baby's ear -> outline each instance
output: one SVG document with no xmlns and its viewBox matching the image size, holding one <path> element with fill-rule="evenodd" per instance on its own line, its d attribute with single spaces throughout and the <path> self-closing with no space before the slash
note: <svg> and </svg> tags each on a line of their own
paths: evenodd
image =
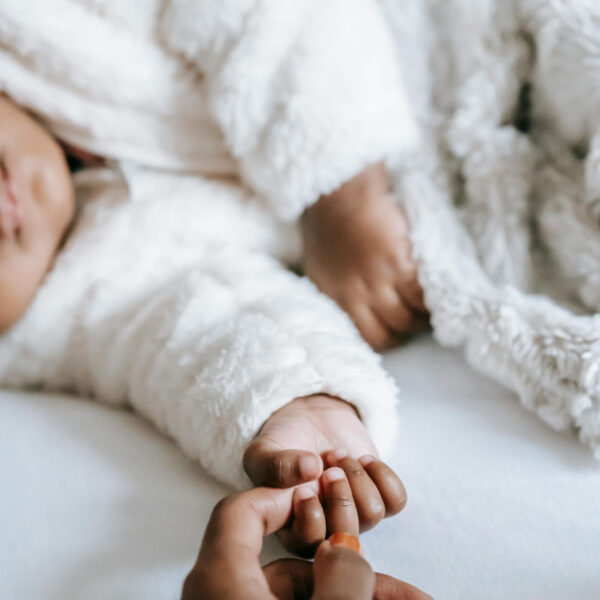
<svg viewBox="0 0 600 600">
<path fill-rule="evenodd" d="M 261 439 L 260 434 L 257 439 L 250 444 L 244 454 L 243 464 L 246 472 L 256 486 L 264 485 L 283 488 L 292 487 L 318 479 L 323 471 L 323 462 L 321 457 L 311 452 L 300 450 L 281 450 L 278 446 L 267 440 Z"/>
</svg>

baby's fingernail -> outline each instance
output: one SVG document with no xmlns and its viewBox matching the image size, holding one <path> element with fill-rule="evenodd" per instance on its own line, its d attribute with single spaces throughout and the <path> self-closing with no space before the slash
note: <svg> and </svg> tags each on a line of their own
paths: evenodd
<svg viewBox="0 0 600 600">
<path fill-rule="evenodd" d="M 374 456 L 370 455 L 365 455 L 360 458 L 359 461 L 361 465 L 365 467 L 372 463 L 372 462 L 376 460 Z"/>
<path fill-rule="evenodd" d="M 307 454 L 301 457 L 299 463 L 301 473 L 303 477 L 312 478 L 316 478 L 321 471 L 322 465 L 321 459 L 314 455 Z"/>
<path fill-rule="evenodd" d="M 295 493 L 296 499 L 300 501 L 306 500 L 315 496 L 314 492 L 309 488 L 305 486 L 300 487 L 296 488 Z"/>
<path fill-rule="evenodd" d="M 361 546 L 358 539 L 354 536 L 350 534 L 342 532 L 337 532 L 339 533 L 335 533 L 328 538 L 330 545 L 336 547 L 342 547 L 361 553 Z"/>
<path fill-rule="evenodd" d="M 346 477 L 343 470 L 337 467 L 333 467 L 324 472 L 323 476 L 326 481 L 331 482 L 342 480 Z"/>
</svg>

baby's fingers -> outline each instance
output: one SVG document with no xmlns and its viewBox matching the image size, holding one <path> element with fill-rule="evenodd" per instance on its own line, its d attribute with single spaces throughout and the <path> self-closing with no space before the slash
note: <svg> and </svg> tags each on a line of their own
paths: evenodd
<svg viewBox="0 0 600 600">
<path fill-rule="evenodd" d="M 352 492 L 350 485 L 343 470 L 339 468 L 335 467 L 325 471 L 322 478 L 323 484 L 324 503 L 326 508 L 327 535 L 340 532 L 344 532 L 356 536 L 359 534 L 359 519 Z"/>
<path fill-rule="evenodd" d="M 395 337 L 369 306 L 365 304 L 352 305 L 347 308 L 342 307 L 349 315 L 365 341 L 374 349 L 378 351 L 384 350 L 393 346 L 396 340 Z"/>
<path fill-rule="evenodd" d="M 388 517 L 397 514 L 405 507 L 407 500 L 407 495 L 403 483 L 393 470 L 383 462 L 372 456 L 367 455 L 360 458 L 359 461 L 377 488 L 383 500 L 386 511 L 385 516 Z"/>
<path fill-rule="evenodd" d="M 279 536 L 281 541 L 288 550 L 305 557 L 313 556 L 320 542 L 325 539 L 326 531 L 326 523 L 324 510 L 319 500 L 313 491 L 307 485 L 295 489 L 293 500 L 293 521 L 291 527 L 280 532 Z"/>
<path fill-rule="evenodd" d="M 386 515 L 386 507 L 376 484 L 359 461 L 349 456 L 347 452 L 340 450 L 328 454 L 327 461 L 330 465 L 341 467 L 345 473 L 351 488 L 359 519 L 361 531 L 366 531 L 376 526 Z"/>
</svg>

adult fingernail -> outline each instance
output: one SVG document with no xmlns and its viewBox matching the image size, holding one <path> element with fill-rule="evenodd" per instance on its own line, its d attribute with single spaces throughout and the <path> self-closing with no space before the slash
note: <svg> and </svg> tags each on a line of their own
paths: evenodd
<svg viewBox="0 0 600 600">
<path fill-rule="evenodd" d="M 367 466 L 376 460 L 374 456 L 370 455 L 365 455 L 360 458 L 359 461 L 361 465 L 366 467 Z"/>
<path fill-rule="evenodd" d="M 350 534 L 343 532 L 335 533 L 328 538 L 330 544 L 335 547 L 343 547 L 352 550 L 356 552 L 361 553 L 361 546 L 358 538 Z"/>
<path fill-rule="evenodd" d="M 301 473 L 303 477 L 310 478 L 316 478 L 319 474 L 321 470 L 321 459 L 314 455 L 307 454 L 301 457 L 299 463 Z"/>
<path fill-rule="evenodd" d="M 344 471 L 340 468 L 336 467 L 332 467 L 326 471 L 323 476 L 326 481 L 331 482 L 342 480 L 345 478 Z"/>
</svg>

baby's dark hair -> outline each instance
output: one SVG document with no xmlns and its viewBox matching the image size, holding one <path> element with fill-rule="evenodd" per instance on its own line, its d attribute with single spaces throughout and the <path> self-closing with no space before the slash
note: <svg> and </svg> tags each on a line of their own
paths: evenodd
<svg viewBox="0 0 600 600">
<path fill-rule="evenodd" d="M 73 174 L 83 169 L 84 167 L 84 163 L 82 159 L 78 157 L 72 155 L 65 151 L 65 154 L 69 170 Z"/>
</svg>

